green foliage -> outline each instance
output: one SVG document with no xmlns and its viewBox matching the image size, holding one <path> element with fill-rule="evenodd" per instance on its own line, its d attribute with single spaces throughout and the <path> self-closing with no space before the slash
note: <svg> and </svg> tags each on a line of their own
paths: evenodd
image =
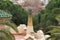
<svg viewBox="0 0 60 40">
<path fill-rule="evenodd" d="M 0 24 L 8 25 L 9 26 L 15 30 L 17 32 L 18 32 L 17 28 L 15 27 L 17 27 L 13 22 L 6 20 L 0 20 Z"/>
<path fill-rule="evenodd" d="M 48 26 L 49 29 L 51 29 L 47 32 L 52 34 L 51 35 L 52 40 L 60 40 L 60 26 Z"/>
<path fill-rule="evenodd" d="M 60 25 L 60 8 L 56 8 L 52 10 L 52 13 L 55 15 L 53 15 L 56 20 L 57 20 L 59 24 L 57 25 Z"/>
<path fill-rule="evenodd" d="M 0 40 L 15 40 L 14 36 L 9 32 L 8 32 L 4 30 L 0 30 Z"/>
<path fill-rule="evenodd" d="M 47 32 L 51 33 L 51 36 L 52 36 L 52 40 L 60 40 L 60 32 L 59 29 L 60 29 L 60 26 L 57 26 L 60 25 L 60 6 L 59 5 L 60 5 L 60 0 L 51 0 L 48 5 L 46 6 L 46 10 L 45 10 L 48 16 L 47 16 L 48 20 L 47 21 L 49 20 L 50 22 L 47 23 L 50 23 L 48 26 L 45 27 L 49 30 Z M 50 22 L 51 22 L 51 23 Z M 52 24 L 52 25 L 51 25 Z"/>
<path fill-rule="evenodd" d="M 18 32 L 16 28 L 17 27 L 14 23 L 9 20 L 0 20 L 0 24 L 4 24 L 12 27 L 16 32 Z M 0 15 L 2 15 L 3 14 L 3 17 L 0 17 L 0 18 L 5 18 L 4 13 L 7 16 L 7 15 L 10 16 L 10 14 L 2 10 L 0 10 L 0 13 L 2 13 Z M 7 18 L 9 18 L 8 16 Z M 9 14 L 9 15 L 8 14 Z"/>
<path fill-rule="evenodd" d="M 60 14 L 60 8 L 54 8 L 52 11 L 52 13 L 59 14 Z"/>
<path fill-rule="evenodd" d="M 38 15 L 34 15 L 33 18 L 33 23 L 34 29 L 35 31 L 39 30 L 39 28 L 40 24 L 38 18 L 39 20 L 39 15 L 38 17 L 39 13 Z"/>
<path fill-rule="evenodd" d="M 46 5 L 46 9 L 41 11 L 38 15 L 39 16 L 35 16 L 34 20 L 34 22 L 35 20 L 34 25 L 38 25 L 39 23 L 39 27 L 35 26 L 33 27 L 37 28 L 34 30 L 37 30 L 38 27 L 39 29 L 42 28 L 42 30 L 46 33 L 52 28 L 47 27 L 53 25 L 53 26 L 57 26 L 58 25 L 60 21 L 57 20 L 58 18 L 60 20 L 60 5 L 59 7 L 60 3 L 60 0 L 51 0 L 47 6 Z M 41 18 L 38 18 L 39 17 Z M 40 21 L 39 22 L 39 20 L 40 20 Z"/>
<path fill-rule="evenodd" d="M 13 2 L 7 1 L 4 1 L 0 2 L 0 9 L 3 10 L 4 10 L 11 13 L 13 15 L 12 20 L 15 24 L 19 25 L 20 23 L 23 24 L 23 23 L 26 24 L 27 22 L 27 20 L 28 12 L 19 5 L 15 4 L 11 3 Z"/>
<path fill-rule="evenodd" d="M 2 29 L 0 28 L 0 40 L 15 40 L 14 36 L 9 32 L 9 30 L 7 29 L 7 27 L 4 27 L 4 29 Z M 4 20 L 1 19 L 0 21 L 0 24 L 7 25 L 10 28 L 10 27 L 13 28 L 18 33 L 17 26 L 11 20 L 6 20 L 4 19 Z M 2 13 L 8 13 L 4 11 Z M 1 12 L 1 11 L 0 11 Z M 1 17 L 0 18 L 1 18 Z M 3 18 L 3 17 L 2 17 Z"/>
<path fill-rule="evenodd" d="M 60 8 L 60 0 L 51 0 L 47 6 L 46 7 L 46 11 L 48 12 L 52 12 L 52 9 L 56 8 Z"/>
</svg>

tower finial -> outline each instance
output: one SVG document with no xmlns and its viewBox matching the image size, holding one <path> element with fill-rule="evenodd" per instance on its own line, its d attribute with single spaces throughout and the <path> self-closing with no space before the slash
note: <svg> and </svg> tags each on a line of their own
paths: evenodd
<svg viewBox="0 0 60 40">
<path fill-rule="evenodd" d="M 32 15 L 31 17 L 32 10 L 30 9 L 29 8 L 30 15 L 29 13 L 28 18 L 27 29 L 27 33 L 29 33 L 34 32 L 33 27 Z"/>
<path fill-rule="evenodd" d="M 32 9 L 29 9 L 28 21 L 28 26 L 33 26 L 32 18 L 31 13 L 32 15 Z"/>
<path fill-rule="evenodd" d="M 32 9 L 30 7 L 29 9 L 28 12 L 29 10 L 29 15 L 32 15 Z"/>
</svg>

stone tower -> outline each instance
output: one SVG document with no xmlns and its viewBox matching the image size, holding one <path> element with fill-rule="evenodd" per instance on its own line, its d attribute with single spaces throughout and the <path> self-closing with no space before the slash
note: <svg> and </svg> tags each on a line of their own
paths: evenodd
<svg viewBox="0 0 60 40">
<path fill-rule="evenodd" d="M 33 22 L 31 14 L 29 15 L 28 16 L 27 28 L 27 32 L 28 34 L 32 32 L 34 32 L 33 27 Z"/>
</svg>

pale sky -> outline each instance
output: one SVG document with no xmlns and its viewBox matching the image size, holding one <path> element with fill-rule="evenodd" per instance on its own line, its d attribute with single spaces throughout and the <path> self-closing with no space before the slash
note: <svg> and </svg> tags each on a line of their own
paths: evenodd
<svg viewBox="0 0 60 40">
<path fill-rule="evenodd" d="M 39 0 L 42 1 L 46 6 L 48 4 L 49 0 Z"/>
<path fill-rule="evenodd" d="M 20 0 L 17 2 L 22 3 L 24 2 L 24 0 Z"/>
<path fill-rule="evenodd" d="M 43 2 L 46 6 L 48 4 L 49 0 L 40 0 L 40 2 Z M 18 1 L 16 2 L 21 3 L 22 3 L 26 0 L 11 0 L 14 2 Z"/>
</svg>

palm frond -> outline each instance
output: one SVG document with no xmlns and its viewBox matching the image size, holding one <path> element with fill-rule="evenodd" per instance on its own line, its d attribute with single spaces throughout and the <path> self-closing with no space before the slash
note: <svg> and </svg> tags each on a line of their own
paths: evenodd
<svg viewBox="0 0 60 40">
<path fill-rule="evenodd" d="M 7 20 L 8 21 L 4 20 L 5 21 L 0 20 L 0 24 L 8 25 L 8 26 L 12 28 L 17 32 L 18 32 L 17 27 L 14 23 L 11 23 L 11 22 Z"/>
<path fill-rule="evenodd" d="M 15 40 L 13 36 L 8 32 L 7 32 L 4 30 L 0 30 L 0 39 L 3 40 Z"/>
</svg>

